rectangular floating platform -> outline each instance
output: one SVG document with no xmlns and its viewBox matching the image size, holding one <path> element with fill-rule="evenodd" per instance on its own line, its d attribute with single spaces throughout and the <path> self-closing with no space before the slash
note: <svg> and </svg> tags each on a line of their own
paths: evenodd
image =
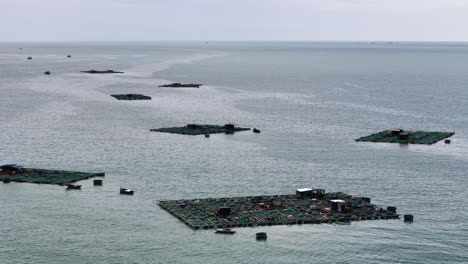
<svg viewBox="0 0 468 264">
<path fill-rule="evenodd" d="M 390 207 L 386 210 L 370 203 L 370 198 L 360 197 L 355 197 L 342 193 L 328 193 L 319 198 L 300 198 L 294 194 L 289 195 L 257 196 L 225 198 L 214 198 L 200 199 L 159 201 L 159 206 L 193 229 L 231 228 L 236 227 L 270 226 L 275 225 L 310 224 L 345 222 L 364 220 L 391 219 L 399 218 L 395 207 Z M 341 203 L 339 212 L 334 204 Z"/>
<path fill-rule="evenodd" d="M 243 131 L 250 130 L 250 128 L 237 127 L 231 124 L 227 124 L 222 126 L 205 124 L 204 125 L 194 124 L 188 124 L 187 126 L 181 127 L 162 128 L 158 129 L 152 129 L 149 131 L 159 132 L 172 133 L 188 135 L 197 135 L 206 134 L 223 133 L 230 134 L 239 131 Z"/>
<path fill-rule="evenodd" d="M 149 100 L 153 99 L 149 96 L 147 96 L 140 94 L 116 94 L 111 96 L 119 100 Z"/>
<path fill-rule="evenodd" d="M 88 71 L 79 71 L 82 73 L 100 74 L 108 74 L 119 73 L 123 73 L 125 72 L 110 70 L 90 70 Z"/>
<path fill-rule="evenodd" d="M 157 87 L 172 88 L 198 88 L 203 85 L 201 84 L 189 83 L 185 84 L 179 83 L 173 83 L 169 84 L 160 85 Z"/>
<path fill-rule="evenodd" d="M 436 132 L 414 131 L 405 131 L 400 129 L 398 130 L 387 130 L 356 139 L 356 141 L 373 142 L 399 143 L 421 144 L 425 144 L 430 145 L 446 138 L 453 136 L 456 133 L 452 132 Z"/>
<path fill-rule="evenodd" d="M 96 177 L 102 177 L 106 175 L 103 173 L 89 173 L 72 171 L 56 170 L 52 170 L 29 168 L 24 168 L 20 166 L 17 166 L 18 168 L 14 170 L 6 168 L 2 166 L 0 172 L 0 181 L 10 180 L 12 182 L 20 182 L 42 184 L 54 184 L 61 185 L 91 178 Z"/>
</svg>

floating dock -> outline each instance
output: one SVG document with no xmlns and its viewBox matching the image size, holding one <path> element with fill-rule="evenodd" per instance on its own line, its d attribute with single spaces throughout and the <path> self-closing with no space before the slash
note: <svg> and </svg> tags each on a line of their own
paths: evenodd
<svg viewBox="0 0 468 264">
<path fill-rule="evenodd" d="M 399 143 L 424 144 L 430 145 L 446 138 L 453 136 L 456 133 L 452 132 L 435 132 L 413 131 L 407 131 L 400 129 L 394 129 L 392 130 L 387 130 L 367 136 L 356 139 L 356 141 L 373 142 Z"/>
<path fill-rule="evenodd" d="M 232 124 L 226 124 L 222 126 L 205 124 L 204 125 L 196 124 L 188 124 L 187 126 L 181 127 L 162 128 L 158 129 L 152 129 L 149 131 L 159 132 L 172 133 L 188 135 L 196 135 L 207 134 L 222 133 L 231 134 L 235 132 L 242 131 L 250 130 L 250 128 L 244 128 L 236 126 Z"/>
<path fill-rule="evenodd" d="M 157 87 L 170 88 L 198 88 L 203 85 L 201 84 L 189 83 L 185 84 L 181 83 L 173 83 L 169 84 L 160 85 Z"/>
<path fill-rule="evenodd" d="M 82 73 L 100 74 L 106 74 L 119 73 L 123 73 L 125 72 L 110 70 L 90 70 L 88 71 L 79 71 Z"/>
<path fill-rule="evenodd" d="M 149 100 L 153 99 L 149 96 L 147 96 L 140 94 L 115 94 L 111 96 L 119 100 Z"/>
<path fill-rule="evenodd" d="M 70 183 L 95 177 L 102 177 L 106 174 L 102 173 L 89 173 L 72 171 L 56 170 L 52 170 L 29 168 L 25 168 L 21 166 L 14 164 L 9 164 L 0 166 L 0 181 L 8 180 L 12 182 L 20 182 L 42 184 L 51 184 L 64 185 Z"/>
<path fill-rule="evenodd" d="M 327 193 L 322 189 L 305 189 L 297 189 L 296 194 L 267 196 L 259 196 L 181 200 L 159 201 L 159 206 L 193 229 L 231 228 L 236 227 L 270 226 L 275 225 L 310 224 L 345 222 L 364 220 L 391 219 L 396 219 L 400 217 L 396 212 L 396 207 L 389 207 L 385 209 L 371 203 L 369 197 L 355 197 L 342 193 Z M 302 195 L 308 192 L 310 195 Z"/>
</svg>

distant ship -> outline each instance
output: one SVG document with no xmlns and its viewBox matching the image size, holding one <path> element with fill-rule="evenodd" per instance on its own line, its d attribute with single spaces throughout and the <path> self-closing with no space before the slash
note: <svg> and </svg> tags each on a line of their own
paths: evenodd
<svg viewBox="0 0 468 264">
<path fill-rule="evenodd" d="M 173 83 L 169 84 L 160 85 L 157 87 L 164 87 L 181 88 L 190 88 L 188 87 L 194 88 L 198 88 L 203 85 L 202 84 L 188 83 L 189 84 L 175 83 Z"/>
<path fill-rule="evenodd" d="M 99 70 L 90 70 L 88 71 L 81 71 L 79 72 L 85 73 L 100 74 L 116 73 L 125 73 L 123 72 L 111 70 L 97 71 Z"/>
</svg>

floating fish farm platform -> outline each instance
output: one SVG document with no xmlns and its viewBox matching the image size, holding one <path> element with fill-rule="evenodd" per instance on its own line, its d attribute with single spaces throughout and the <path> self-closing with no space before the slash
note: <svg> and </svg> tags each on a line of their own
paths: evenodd
<svg viewBox="0 0 468 264">
<path fill-rule="evenodd" d="M 116 94 L 111 96 L 119 100 L 150 100 L 153 99 L 149 96 L 147 96 L 139 94 Z"/>
<path fill-rule="evenodd" d="M 123 73 L 125 72 L 110 70 L 90 70 L 88 71 L 79 71 L 82 73 L 100 74 L 106 74 L 119 73 Z"/>
<path fill-rule="evenodd" d="M 231 134 L 235 132 L 240 131 L 250 130 L 250 128 L 246 128 L 238 127 L 232 124 L 227 124 L 222 126 L 205 124 L 206 125 L 192 124 L 188 124 L 187 126 L 181 127 L 162 128 L 158 129 L 151 129 L 151 131 L 158 132 L 174 133 L 178 134 L 191 135 L 210 134 L 217 133 L 222 133 Z"/>
<path fill-rule="evenodd" d="M 37 169 L 31 168 L 26 168 L 13 164 L 8 164 L 6 165 L 0 166 L 0 180 L 3 181 L 20 182 L 42 184 L 53 184 L 62 185 L 94 177 L 102 177 L 106 175 L 103 173 L 89 173 L 72 171 L 56 170 Z"/>
<path fill-rule="evenodd" d="M 161 87 L 180 88 L 198 88 L 203 85 L 201 84 L 189 83 L 185 84 L 181 83 L 173 83 L 169 84 L 160 85 L 157 87 Z"/>
<path fill-rule="evenodd" d="M 393 130 L 387 130 L 367 136 L 356 139 L 356 141 L 375 142 L 398 143 L 424 144 L 430 145 L 446 138 L 453 136 L 456 133 L 452 132 L 435 132 L 413 131 L 405 131 L 401 129 L 395 129 Z"/>
<path fill-rule="evenodd" d="M 277 225 L 310 224 L 345 222 L 364 220 L 391 219 L 396 219 L 400 217 L 396 212 L 396 207 L 388 207 L 384 209 L 370 203 L 370 197 L 355 197 L 342 193 L 329 193 L 312 196 L 303 195 L 299 192 L 305 189 L 298 189 L 296 195 L 253 196 L 245 197 L 181 200 L 159 201 L 159 206 L 193 229 L 202 229 L 223 228 L 265 226 Z"/>
</svg>

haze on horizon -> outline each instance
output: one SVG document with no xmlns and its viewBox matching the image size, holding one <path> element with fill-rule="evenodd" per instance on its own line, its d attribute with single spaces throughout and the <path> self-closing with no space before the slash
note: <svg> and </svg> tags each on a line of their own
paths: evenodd
<svg viewBox="0 0 468 264">
<path fill-rule="evenodd" d="M 174 41 L 180 40 L 197 41 L 201 40 L 238 41 L 243 40 L 354 41 L 468 41 L 466 30 L 468 26 L 468 1 L 464 0 L 234 0 L 68 0 L 0 0 L 0 42 L 21 41 Z"/>
</svg>

